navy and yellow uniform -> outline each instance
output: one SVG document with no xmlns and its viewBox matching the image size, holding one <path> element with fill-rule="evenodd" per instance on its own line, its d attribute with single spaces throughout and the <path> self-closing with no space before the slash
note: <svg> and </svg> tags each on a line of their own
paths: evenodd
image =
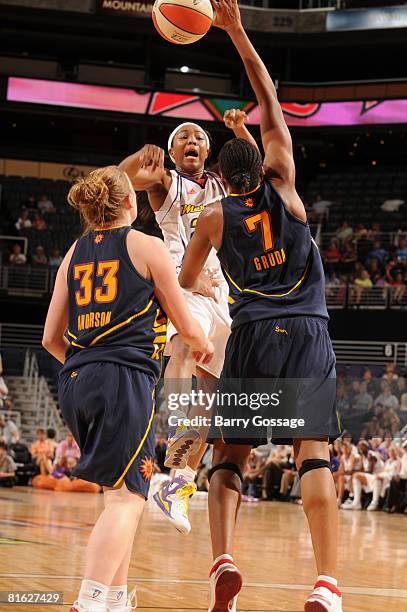
<svg viewBox="0 0 407 612">
<path fill-rule="evenodd" d="M 75 476 L 106 486 L 118 486 L 124 481 L 129 489 L 147 496 L 154 460 L 154 389 L 161 372 L 161 362 L 166 339 L 167 319 L 155 297 L 153 283 L 140 275 L 129 257 L 126 242 L 131 227 L 118 227 L 105 230 L 96 230 L 79 239 L 75 247 L 67 273 L 69 304 L 69 326 L 66 334 L 70 344 L 60 376 L 59 393 L 61 411 L 81 450 L 81 458 L 74 472 Z"/>
<path fill-rule="evenodd" d="M 308 224 L 296 218 L 288 211 L 279 195 L 268 181 L 264 181 L 252 192 L 242 195 L 230 195 L 222 200 L 223 218 L 223 236 L 218 255 L 230 292 L 230 313 L 233 320 L 232 331 L 227 347 L 222 379 L 246 380 L 246 392 L 254 389 L 249 379 L 296 380 L 295 390 L 287 384 L 290 416 L 304 417 L 309 407 L 312 412 L 318 412 L 318 419 L 310 418 L 308 434 L 336 436 L 339 432 L 335 408 L 335 357 L 327 328 L 328 316 L 325 299 L 324 271 L 319 251 L 311 236 Z M 257 427 L 240 442 L 256 444 L 264 441 L 265 431 Z M 229 442 L 238 443 L 235 431 Z M 271 437 L 280 438 L 274 431 Z M 301 430 L 294 433 L 301 438 Z M 223 431 L 225 439 L 229 435 Z"/>
</svg>

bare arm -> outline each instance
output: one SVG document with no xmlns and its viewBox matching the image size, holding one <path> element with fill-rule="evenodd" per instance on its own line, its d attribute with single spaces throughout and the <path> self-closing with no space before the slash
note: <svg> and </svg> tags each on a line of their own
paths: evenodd
<svg viewBox="0 0 407 612">
<path fill-rule="evenodd" d="M 178 279 L 181 286 L 191 291 L 195 291 L 198 280 L 212 247 L 218 250 L 220 246 L 223 227 L 223 216 L 220 203 L 216 203 L 207 206 L 202 212 L 199 217 L 194 234 L 188 245 L 185 253 L 181 270 Z"/>
<path fill-rule="evenodd" d="M 254 48 L 242 26 L 237 0 L 212 0 L 216 12 L 215 25 L 227 31 L 243 62 L 249 79 L 260 107 L 260 124 L 262 140 L 265 154 L 264 165 L 266 174 L 276 182 L 276 187 L 291 187 L 282 194 L 289 210 L 302 221 L 306 220 L 305 209 L 298 195 L 295 191 L 295 169 L 291 136 L 285 121 L 274 84 L 263 62 Z"/>
<path fill-rule="evenodd" d="M 64 259 L 58 271 L 52 296 L 48 311 L 43 334 L 42 344 L 46 350 L 54 356 L 60 363 L 65 363 L 65 356 L 69 343 L 64 334 L 68 325 L 68 298 L 67 271 L 70 260 L 75 247 L 75 243 L 70 249 Z"/>
<path fill-rule="evenodd" d="M 175 267 L 170 255 L 163 242 L 156 238 L 150 238 L 153 243 L 151 251 L 147 256 L 147 265 L 153 281 L 155 285 L 155 293 L 161 305 L 169 317 L 185 343 L 189 345 L 195 357 L 199 360 L 203 353 L 207 356 L 203 362 L 206 363 L 210 360 L 214 350 L 212 343 L 206 338 L 200 325 L 192 316 L 188 308 L 177 279 Z"/>
</svg>

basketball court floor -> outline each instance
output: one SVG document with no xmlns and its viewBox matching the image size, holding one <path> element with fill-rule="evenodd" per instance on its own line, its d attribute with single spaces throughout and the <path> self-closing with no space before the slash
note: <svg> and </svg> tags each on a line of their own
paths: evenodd
<svg viewBox="0 0 407 612">
<path fill-rule="evenodd" d="M 102 495 L 40 491 L 18 487 L 12 490 L 0 490 L 0 591 L 64 591 L 64 606 L 0 604 L 3 612 L 38 610 L 66 612 L 76 596 L 80 585 L 86 543 L 92 526 L 102 507 Z M 301 612 L 306 595 L 315 578 L 315 573 L 311 545 L 302 508 L 296 505 L 274 502 L 243 504 L 239 521 L 236 558 L 246 580 L 238 604 L 238 612 Z M 189 536 L 181 536 L 166 522 L 162 520 L 158 510 L 148 501 L 134 548 L 130 572 L 129 587 L 138 586 L 138 611 L 160 610 L 165 612 L 206 611 L 208 598 L 207 578 L 211 563 L 209 532 L 205 494 L 197 494 L 191 502 L 191 518 L 193 530 Z M 407 516 L 378 513 L 340 511 L 341 532 L 339 577 L 346 612 L 407 612 Z"/>
</svg>

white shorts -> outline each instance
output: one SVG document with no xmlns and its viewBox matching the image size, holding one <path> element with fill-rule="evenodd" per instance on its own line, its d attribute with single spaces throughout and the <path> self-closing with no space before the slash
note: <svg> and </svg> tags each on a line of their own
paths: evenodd
<svg viewBox="0 0 407 612">
<path fill-rule="evenodd" d="M 228 288 L 226 284 L 219 287 L 215 287 L 215 293 L 218 300 L 217 302 L 211 298 L 206 297 L 186 291 L 184 291 L 184 296 L 191 314 L 200 324 L 207 338 L 213 343 L 215 351 L 212 360 L 207 364 L 199 364 L 199 367 L 211 374 L 215 377 L 219 379 L 223 366 L 226 346 L 230 333 L 231 319 L 229 315 L 228 298 Z M 165 355 L 171 355 L 171 340 L 178 332 L 170 321 L 167 328 L 167 345 L 165 351 Z"/>
</svg>

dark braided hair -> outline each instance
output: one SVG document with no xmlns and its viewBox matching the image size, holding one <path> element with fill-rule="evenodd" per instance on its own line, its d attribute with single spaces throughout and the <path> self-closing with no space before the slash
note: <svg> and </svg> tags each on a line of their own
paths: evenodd
<svg viewBox="0 0 407 612">
<path fill-rule="evenodd" d="M 262 168 L 262 159 L 259 150 L 253 145 L 244 139 L 236 138 L 227 142 L 222 148 L 219 154 L 219 168 L 222 175 L 232 189 L 239 193 L 251 191 L 256 188 L 261 178 Z"/>
</svg>

